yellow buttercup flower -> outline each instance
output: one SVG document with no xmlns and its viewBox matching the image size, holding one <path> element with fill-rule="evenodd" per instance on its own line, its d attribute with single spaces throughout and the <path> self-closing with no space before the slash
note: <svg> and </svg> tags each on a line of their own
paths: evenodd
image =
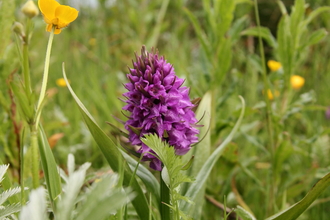
<svg viewBox="0 0 330 220">
<path fill-rule="evenodd" d="M 304 85 L 305 81 L 306 80 L 302 77 L 298 75 L 292 75 L 290 79 L 290 81 L 292 88 L 297 90 L 298 89 L 299 89 Z"/>
<path fill-rule="evenodd" d="M 67 86 L 66 82 L 64 78 L 60 78 L 56 80 L 56 84 L 60 87 L 66 87 Z M 69 82 L 70 84 L 70 81 Z"/>
<path fill-rule="evenodd" d="M 39 0 L 38 2 L 39 8 L 43 15 L 44 19 L 44 20 L 47 24 L 47 25 L 46 29 L 49 33 L 52 29 L 54 25 L 55 28 L 54 34 L 59 34 L 61 31 L 61 29 L 66 27 L 78 17 L 78 12 L 76 9 L 69 6 L 64 5 L 60 5 L 56 0 Z"/>
<path fill-rule="evenodd" d="M 267 63 L 267 65 L 271 71 L 277 71 L 282 68 L 282 67 L 281 63 L 273 60 L 269 60 Z"/>
</svg>

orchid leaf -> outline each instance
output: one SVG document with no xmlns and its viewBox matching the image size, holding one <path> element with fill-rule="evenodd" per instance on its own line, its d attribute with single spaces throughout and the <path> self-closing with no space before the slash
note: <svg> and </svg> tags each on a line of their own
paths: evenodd
<svg viewBox="0 0 330 220">
<path fill-rule="evenodd" d="M 124 185 L 129 186 L 131 178 L 133 174 L 126 161 L 123 164 L 123 168 L 120 167 L 121 164 L 120 161 L 124 161 L 123 157 L 121 153 L 114 142 L 107 136 L 97 124 L 91 115 L 83 104 L 74 92 L 69 83 L 65 73 L 64 63 L 62 67 L 63 71 L 63 75 L 66 82 L 69 90 L 71 94 L 78 106 L 84 121 L 101 151 L 109 164 L 113 171 L 117 172 L 121 169 L 123 169 L 124 173 Z M 148 203 L 146 198 L 141 187 L 135 178 L 134 178 L 130 185 L 132 189 L 136 194 L 136 196 L 132 203 L 141 219 L 147 219 L 150 211 Z"/>
</svg>

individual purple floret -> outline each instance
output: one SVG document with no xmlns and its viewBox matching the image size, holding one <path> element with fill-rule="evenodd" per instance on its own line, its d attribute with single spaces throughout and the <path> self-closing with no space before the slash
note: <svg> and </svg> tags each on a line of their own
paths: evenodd
<svg viewBox="0 0 330 220">
<path fill-rule="evenodd" d="M 165 58 L 160 56 L 156 53 L 148 53 L 143 45 L 141 52 L 141 56 L 136 56 L 136 60 L 133 64 L 133 68 L 128 70 L 130 73 L 126 75 L 130 82 L 124 85 L 128 92 L 122 94 L 128 99 L 124 101 L 128 104 L 122 108 L 132 113 L 125 124 L 125 128 L 129 131 L 129 140 L 131 144 L 141 146 L 137 153 L 144 154 L 143 161 L 150 161 L 150 167 L 160 171 L 162 168 L 160 160 L 148 152 L 154 153 L 150 148 L 141 142 L 140 138 L 146 134 L 155 133 L 170 145 L 174 147 L 177 155 L 185 155 L 190 149 L 192 144 L 198 142 L 197 134 L 200 132 L 194 127 L 197 122 L 195 115 L 192 109 L 194 107 L 189 98 L 189 88 L 182 86 L 184 80 L 177 77 L 171 64 L 166 62 Z"/>
</svg>

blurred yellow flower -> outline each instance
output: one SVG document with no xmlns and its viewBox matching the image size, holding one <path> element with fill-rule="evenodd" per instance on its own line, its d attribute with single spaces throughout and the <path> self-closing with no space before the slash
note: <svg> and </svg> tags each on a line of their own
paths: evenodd
<svg viewBox="0 0 330 220">
<path fill-rule="evenodd" d="M 32 0 L 28 0 L 23 6 L 21 9 L 21 10 L 24 14 L 25 15 L 30 18 L 32 18 L 38 15 L 39 13 L 39 11 L 37 7 L 33 1 Z"/>
<path fill-rule="evenodd" d="M 273 60 L 269 60 L 267 63 L 267 65 L 271 71 L 279 71 L 277 70 L 281 69 L 282 66 L 281 63 Z"/>
<path fill-rule="evenodd" d="M 61 31 L 61 29 L 66 27 L 78 17 L 78 12 L 76 9 L 69 6 L 64 5 L 60 5 L 56 0 L 39 0 L 38 2 L 39 8 L 43 15 L 44 19 L 44 20 L 47 24 L 47 25 L 46 29 L 49 33 L 52 29 L 54 25 L 55 28 L 54 34 L 59 34 Z"/>
<path fill-rule="evenodd" d="M 299 89 L 304 85 L 305 81 L 306 80 L 302 77 L 298 75 L 292 75 L 290 79 L 290 81 L 292 88 L 297 90 L 298 89 Z"/>
<path fill-rule="evenodd" d="M 56 80 L 56 84 L 60 87 L 66 87 L 67 86 L 66 82 L 64 78 L 60 78 Z M 69 82 L 70 84 L 70 81 Z"/>
<path fill-rule="evenodd" d="M 88 42 L 90 46 L 95 46 L 96 44 L 96 38 L 90 38 Z"/>
<path fill-rule="evenodd" d="M 267 91 L 267 95 L 269 100 L 273 100 L 274 98 L 274 96 L 271 90 L 269 88 Z M 280 95 L 279 91 L 275 90 L 274 93 L 276 98 L 277 97 Z"/>
</svg>

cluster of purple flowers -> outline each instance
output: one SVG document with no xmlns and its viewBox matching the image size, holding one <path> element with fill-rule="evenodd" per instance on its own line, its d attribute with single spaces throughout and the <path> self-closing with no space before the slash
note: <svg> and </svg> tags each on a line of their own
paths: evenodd
<svg viewBox="0 0 330 220">
<path fill-rule="evenodd" d="M 128 92 L 122 94 L 128 99 L 124 101 L 128 104 L 122 108 L 132 113 L 125 124 L 125 128 L 129 131 L 129 140 L 131 144 L 141 146 L 137 153 L 144 154 L 143 161 L 150 161 L 150 167 L 156 170 L 162 170 L 161 162 L 153 155 L 147 152 L 153 153 L 149 147 L 142 143 L 140 139 L 144 134 L 155 133 L 170 145 L 174 147 L 177 155 L 185 155 L 190 149 L 192 144 L 198 141 L 197 135 L 199 132 L 194 125 L 198 122 L 192 109 L 194 106 L 191 102 L 189 96 L 189 88 L 182 86 L 184 80 L 176 76 L 174 70 L 173 66 L 157 53 L 148 53 L 142 46 L 141 56 L 136 56 L 136 60 L 133 64 L 133 68 L 129 69 L 130 73 L 126 75 L 130 82 L 124 85 Z"/>
</svg>

